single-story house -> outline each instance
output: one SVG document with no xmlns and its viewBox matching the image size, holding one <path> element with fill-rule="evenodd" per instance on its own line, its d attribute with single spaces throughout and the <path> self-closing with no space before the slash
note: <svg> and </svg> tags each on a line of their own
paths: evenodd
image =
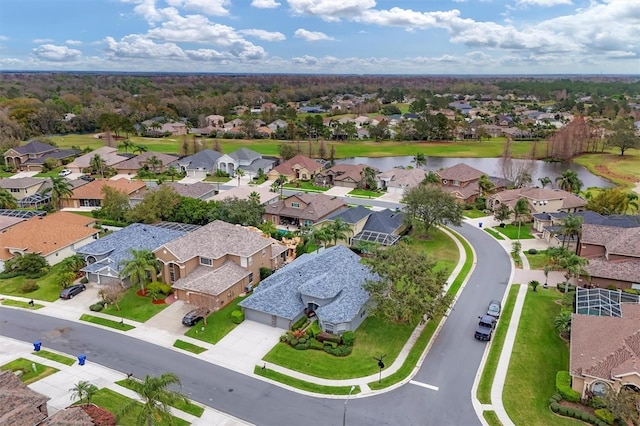
<svg viewBox="0 0 640 426">
<path fill-rule="evenodd" d="M 143 192 L 147 185 L 141 181 L 131 181 L 125 178 L 116 180 L 103 180 L 97 179 L 84 185 L 78 187 L 74 189 L 71 196 L 67 198 L 63 198 L 61 201 L 63 207 L 69 207 L 73 208 L 86 207 L 101 208 L 105 195 L 102 190 L 106 186 L 124 193 L 131 197 L 138 193 Z"/>
<path fill-rule="evenodd" d="M 44 216 L 36 216 L 16 224 L 0 234 L 0 270 L 4 270 L 4 262 L 14 257 L 30 253 L 38 254 L 45 258 L 50 265 L 54 265 L 66 258 L 73 255 L 76 250 L 90 243 L 98 238 L 99 230 L 92 227 L 96 223 L 95 219 L 69 212 L 57 212 Z"/>
<path fill-rule="evenodd" d="M 42 189 L 47 179 L 28 177 L 22 177 L 20 178 L 8 178 L 0 179 L 0 188 L 7 190 L 16 200 L 20 200 L 36 194 Z"/>
<path fill-rule="evenodd" d="M 315 176 L 315 181 L 317 185 L 328 186 L 335 186 L 351 188 L 360 188 L 364 177 L 364 169 L 368 166 L 361 164 L 354 165 L 350 164 L 338 164 L 330 168 L 319 172 Z"/>
<path fill-rule="evenodd" d="M 283 162 L 271 170 L 267 174 L 269 180 L 276 180 L 282 177 L 286 177 L 289 182 L 296 180 L 308 181 L 313 179 L 315 175 L 323 170 L 323 163 L 300 154 L 298 154 L 292 158 Z"/>
<path fill-rule="evenodd" d="M 77 249 L 76 252 L 84 257 L 87 265 L 83 270 L 89 281 L 99 284 L 119 284 L 123 282 L 127 283 L 128 279 L 125 277 L 121 280 L 120 273 L 123 268 L 123 263 L 131 259 L 130 250 L 141 250 L 145 249 L 153 251 L 162 245 L 184 235 L 184 231 L 170 229 L 137 223 L 135 223 Z"/>
<path fill-rule="evenodd" d="M 165 172 L 169 167 L 173 166 L 177 168 L 178 157 L 173 155 L 155 152 L 144 152 L 134 157 L 118 163 L 114 167 L 118 174 L 125 174 L 134 175 L 138 173 L 138 170 L 146 166 L 152 171 L 154 167 L 151 163 L 153 158 L 159 161 L 155 167 L 157 173 Z"/>
<path fill-rule="evenodd" d="M 78 155 L 81 151 L 76 149 L 63 149 L 44 143 L 37 141 L 31 141 L 24 145 L 8 149 L 4 154 L 5 164 L 18 170 L 25 171 L 41 171 L 44 164 L 47 159 L 53 159 L 57 167 L 58 166 Z"/>
<path fill-rule="evenodd" d="M 142 201 L 145 195 L 150 191 L 154 191 L 162 187 L 167 187 L 172 189 L 179 195 L 183 197 L 187 197 L 204 200 L 208 200 L 216 194 L 216 186 L 209 183 L 199 182 L 192 183 L 168 182 L 163 182 L 162 184 L 154 187 L 150 187 L 145 191 L 140 191 L 140 192 L 130 196 L 130 204 L 134 206 Z"/>
<path fill-rule="evenodd" d="M 70 170 L 74 173 L 83 173 L 83 171 L 91 166 L 91 162 L 95 155 L 99 155 L 104 162 L 105 166 L 109 167 L 113 167 L 129 158 L 129 157 L 118 154 L 118 149 L 114 147 L 104 146 L 76 158 L 70 163 L 66 165 L 66 168 Z"/>
<path fill-rule="evenodd" d="M 247 200 L 252 193 L 258 193 L 261 205 L 266 205 L 276 203 L 279 199 L 279 193 L 275 193 L 266 187 L 256 186 L 252 187 L 242 186 L 237 187 L 222 191 L 207 199 L 207 201 L 213 200 L 216 201 L 222 201 L 228 198 L 235 198 Z"/>
<path fill-rule="evenodd" d="M 39 393 L 31 389 L 25 384 L 21 380 L 14 372 L 6 370 L 7 371 L 0 371 L 0 424 L 20 426 L 25 426 L 40 425 L 48 416 L 47 403 L 50 398 Z"/>
<path fill-rule="evenodd" d="M 268 221 L 272 221 L 275 225 L 296 227 L 301 226 L 310 226 L 339 210 L 347 208 L 347 204 L 343 199 L 336 197 L 332 197 L 319 193 L 298 193 L 266 206 L 263 218 Z"/>
<path fill-rule="evenodd" d="M 405 219 L 405 215 L 403 212 L 386 209 L 385 210 L 373 212 L 369 215 L 365 224 L 361 231 L 351 238 L 351 244 L 357 246 L 359 242 L 372 243 L 387 246 L 393 245 L 398 241 L 406 228 Z"/>
<path fill-rule="evenodd" d="M 288 330 L 301 317 L 315 313 L 321 328 L 325 332 L 341 334 L 346 331 L 355 331 L 368 315 L 367 303 L 370 297 L 363 287 L 365 281 L 377 279 L 369 268 L 360 262 L 360 257 L 344 246 L 338 245 L 318 252 L 304 254 L 262 281 L 250 296 L 239 303 L 245 314 L 246 319 Z"/>
<path fill-rule="evenodd" d="M 515 189 L 505 190 L 491 195 L 487 197 L 486 204 L 487 208 L 491 210 L 497 209 L 501 203 L 507 204 L 512 210 L 519 198 L 523 198 L 527 200 L 531 214 L 555 212 L 563 212 L 572 213 L 584 210 L 587 203 L 584 199 L 570 192 L 558 189 L 552 189 L 532 187 L 524 187 Z"/>
<path fill-rule="evenodd" d="M 412 188 L 420 184 L 424 179 L 426 175 L 425 171 L 421 169 L 414 169 L 394 168 L 390 170 L 376 175 L 378 189 L 379 188 L 385 190 L 389 193 L 400 194 L 400 195 L 404 194 L 405 190 Z"/>
<path fill-rule="evenodd" d="M 251 178 L 258 175 L 259 170 L 266 174 L 272 169 L 278 160 L 265 158 L 260 154 L 247 148 L 239 148 L 239 149 L 229 154 L 224 154 L 217 159 L 217 169 L 221 170 L 227 173 L 231 176 L 235 176 L 236 170 L 241 169 L 247 177 Z"/>
<path fill-rule="evenodd" d="M 363 230 L 369 216 L 375 212 L 362 206 L 358 204 L 358 206 L 340 210 L 328 216 L 324 219 L 314 224 L 314 229 L 320 229 L 333 223 L 338 219 L 350 226 L 351 232 L 347 234 L 347 240 L 340 240 L 336 243 L 349 246 L 351 243 L 351 238 L 359 233 Z"/>
<path fill-rule="evenodd" d="M 224 155 L 211 149 L 205 149 L 193 155 L 182 158 L 177 161 L 177 166 L 179 167 L 180 171 L 185 173 L 187 177 L 204 178 L 209 174 L 213 175 L 216 171 L 218 167 L 218 160 Z"/>
</svg>

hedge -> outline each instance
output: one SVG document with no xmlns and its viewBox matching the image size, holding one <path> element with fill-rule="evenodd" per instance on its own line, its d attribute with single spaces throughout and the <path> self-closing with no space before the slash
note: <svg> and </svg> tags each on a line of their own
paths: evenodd
<svg viewBox="0 0 640 426">
<path fill-rule="evenodd" d="M 245 316 L 242 310 L 234 310 L 231 314 L 231 321 L 236 324 L 239 324 L 244 321 L 245 317 Z"/>
<path fill-rule="evenodd" d="M 303 328 L 303 326 L 307 320 L 308 320 L 306 316 L 304 316 L 302 317 L 292 325 L 291 330 L 297 330 L 301 328 Z"/>
<path fill-rule="evenodd" d="M 571 388 L 571 374 L 567 371 L 558 371 L 556 378 L 556 386 L 558 393 L 562 396 L 564 400 L 571 402 L 579 402 L 581 399 L 581 394 Z"/>
<path fill-rule="evenodd" d="M 615 419 L 613 414 L 608 410 L 604 408 L 600 408 L 600 409 L 593 410 L 595 415 L 599 420 L 603 421 L 609 425 L 613 424 Z"/>
</svg>

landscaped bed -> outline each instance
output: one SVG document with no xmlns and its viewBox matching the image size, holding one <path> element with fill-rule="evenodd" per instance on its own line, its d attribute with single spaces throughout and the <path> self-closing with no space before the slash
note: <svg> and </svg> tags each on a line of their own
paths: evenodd
<svg viewBox="0 0 640 426">
<path fill-rule="evenodd" d="M 22 382 L 28 385 L 59 371 L 60 370 L 23 358 L 19 358 L 4 365 L 0 366 L 0 370 L 6 370 L 15 372 L 19 370 L 23 372 L 20 378 Z"/>
<path fill-rule="evenodd" d="M 542 250 L 535 253 L 536 254 L 532 254 L 527 251 L 523 252 L 527 259 L 529 263 L 530 269 L 540 270 L 544 269 L 545 265 L 547 265 L 549 261 L 546 250 Z"/>
</svg>

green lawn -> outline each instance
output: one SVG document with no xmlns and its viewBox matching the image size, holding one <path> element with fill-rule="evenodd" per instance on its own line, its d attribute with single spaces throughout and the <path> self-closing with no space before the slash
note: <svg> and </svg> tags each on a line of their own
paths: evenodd
<svg viewBox="0 0 640 426">
<path fill-rule="evenodd" d="M 437 269 L 443 268 L 451 272 L 455 267 L 460 259 L 460 255 L 456 244 L 449 236 L 440 230 L 436 229 L 431 231 L 428 239 L 426 239 L 414 236 L 414 234 L 410 234 L 411 240 L 410 239 L 411 245 L 417 248 L 422 247 L 427 253 L 430 256 L 437 260 Z"/>
<path fill-rule="evenodd" d="M 381 192 L 362 189 L 354 189 L 348 193 L 348 195 L 356 197 L 362 197 L 375 198 L 380 197 L 383 193 Z"/>
<path fill-rule="evenodd" d="M 331 187 L 314 186 L 311 182 L 299 181 L 294 182 L 283 185 L 285 189 L 296 190 L 310 191 L 317 192 L 323 192 L 328 191 Z"/>
<path fill-rule="evenodd" d="M 463 215 L 468 218 L 476 218 L 485 217 L 488 215 L 483 211 L 479 210 L 475 208 L 468 210 L 463 210 Z"/>
<path fill-rule="evenodd" d="M 124 296 L 117 306 L 113 305 L 109 306 L 102 311 L 103 313 L 140 322 L 145 322 L 169 306 L 166 304 L 152 304 L 152 297 L 140 296 L 135 293 L 138 289 L 134 287 L 130 287 L 126 291 Z"/>
<path fill-rule="evenodd" d="M 40 351 L 35 351 L 31 354 L 67 365 L 73 365 L 76 361 L 75 359 L 67 356 L 55 353 L 45 350 L 41 349 Z"/>
<path fill-rule="evenodd" d="M 284 343 L 279 343 L 262 359 L 267 362 L 275 364 L 313 376 L 329 379 L 345 379 L 361 377 L 377 373 L 378 369 L 376 361 L 371 357 L 386 354 L 385 363 L 392 364 L 415 327 L 410 325 L 389 323 L 382 319 L 368 316 L 355 332 L 356 338 L 352 354 L 345 357 L 336 357 L 319 350 L 310 350 L 299 351 Z"/>
<path fill-rule="evenodd" d="M 9 306 L 18 307 L 31 310 L 35 310 L 40 309 L 44 307 L 44 305 L 38 304 L 36 303 L 32 306 L 27 302 L 16 300 L 8 299 L 1 301 L 2 305 Z"/>
<path fill-rule="evenodd" d="M 238 325 L 231 321 L 231 313 L 236 309 L 239 302 L 243 300 L 243 297 L 239 297 L 220 310 L 212 313 L 207 319 L 207 326 L 201 321 L 184 333 L 187 336 L 213 344 L 215 344 L 219 341 Z"/>
<path fill-rule="evenodd" d="M 638 165 L 640 162 L 640 150 L 628 150 L 623 157 L 619 155 L 619 150 L 608 149 L 603 153 L 586 154 L 576 158 L 572 161 L 587 168 L 590 172 L 608 179 L 620 186 L 627 187 L 632 187 L 634 182 L 640 181 L 640 169 Z"/>
<path fill-rule="evenodd" d="M 191 352 L 197 354 L 199 354 L 207 350 L 207 349 L 179 339 L 178 339 L 174 342 L 173 346 L 177 348 Z"/>
<path fill-rule="evenodd" d="M 19 290 L 23 283 L 28 279 L 23 276 L 19 276 L 5 279 L 0 279 L 0 294 L 4 294 L 19 297 L 30 298 L 52 302 L 58 300 L 61 289 L 60 286 L 56 283 L 57 275 L 63 268 L 63 264 L 58 264 L 53 266 L 47 274 L 40 278 L 36 279 L 39 289 L 29 293 L 22 293 Z"/>
<path fill-rule="evenodd" d="M 485 228 L 485 231 L 494 237 L 495 239 L 500 240 L 504 240 L 505 238 L 500 234 L 494 230 L 490 228 Z"/>
<path fill-rule="evenodd" d="M 126 323 L 120 324 L 119 322 L 90 315 L 84 314 L 80 316 L 80 320 L 109 327 L 120 330 L 128 331 L 135 328 L 135 327 L 131 325 Z"/>
<path fill-rule="evenodd" d="M 96 405 L 107 410 L 116 415 L 126 406 L 132 402 L 132 399 L 106 388 L 101 388 L 91 397 L 91 402 Z M 140 411 L 141 404 L 137 402 L 137 406 L 130 411 L 125 415 L 118 419 L 118 424 L 123 425 L 133 425 L 137 424 L 137 417 Z M 173 419 L 173 426 L 188 426 L 190 423 L 174 416 Z"/>
<path fill-rule="evenodd" d="M 35 382 L 59 371 L 58 369 L 40 364 L 24 358 L 19 358 L 4 365 L 0 366 L 0 370 L 16 371 L 20 370 L 24 373 L 19 377 L 23 383 L 27 385 Z"/>
<path fill-rule="evenodd" d="M 59 176 L 59 172 L 65 168 L 61 166 L 46 172 L 41 172 L 33 176 L 36 177 L 40 178 L 47 177 L 57 177 Z"/>
<path fill-rule="evenodd" d="M 207 176 L 204 180 L 206 182 L 226 183 L 231 181 L 232 178 L 228 177 L 211 176 Z"/>
<path fill-rule="evenodd" d="M 483 411 L 483 416 L 489 425 L 490 426 L 502 426 L 502 424 L 498 418 L 497 414 L 493 411 Z"/>
<path fill-rule="evenodd" d="M 190 402 L 184 403 L 183 401 L 171 406 L 182 411 L 189 414 L 193 415 L 197 417 L 201 417 L 204 412 L 204 408 L 201 406 Z M 124 379 L 119 381 L 115 382 L 116 384 L 128 389 L 133 390 L 130 383 L 130 379 Z"/>
<path fill-rule="evenodd" d="M 558 370 L 569 370 L 569 346 L 559 336 L 553 325 L 553 319 L 559 314 L 561 306 L 554 301 L 563 297 L 556 289 L 542 289 L 538 287 L 538 292 L 528 291 L 526 297 L 510 362 L 503 394 L 503 402 L 508 414 L 515 424 L 532 426 L 563 425 L 579 425 L 581 422 L 555 416 L 548 408 L 548 398 L 556 392 L 555 379 Z"/>
<path fill-rule="evenodd" d="M 524 254 L 528 260 L 531 269 L 542 270 L 549 260 L 547 257 L 545 250 L 539 251 L 535 254 L 530 254 L 525 249 Z"/>
<path fill-rule="evenodd" d="M 326 386 L 300 380 L 269 369 L 264 369 L 257 365 L 254 369 L 254 374 L 297 388 L 306 391 L 320 394 L 337 395 L 348 395 L 351 390 L 351 386 Z M 354 395 L 361 392 L 361 388 L 357 385 L 351 394 Z"/>
<path fill-rule="evenodd" d="M 506 224 L 505 227 L 494 227 L 493 229 L 498 231 L 504 235 L 508 238 L 512 240 L 517 240 L 519 235 L 519 239 L 532 239 L 535 237 L 531 234 L 531 230 L 533 225 L 532 223 L 524 223 L 520 227 L 512 224 Z"/>
<path fill-rule="evenodd" d="M 487 358 L 477 390 L 477 397 L 481 404 L 491 404 L 491 389 L 495 375 L 499 359 L 501 355 L 504 344 L 505 337 L 508 330 L 520 285 L 512 285 L 509 290 L 508 298 L 503 308 L 497 328 L 491 343 L 489 354 Z"/>
</svg>

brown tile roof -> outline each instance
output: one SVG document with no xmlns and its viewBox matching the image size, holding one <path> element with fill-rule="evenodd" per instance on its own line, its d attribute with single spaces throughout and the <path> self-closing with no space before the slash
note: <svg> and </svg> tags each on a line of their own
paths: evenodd
<svg viewBox="0 0 640 426">
<path fill-rule="evenodd" d="M 96 219 L 68 212 L 57 212 L 43 217 L 34 217 L 26 221 L 19 223 L 0 234 L 0 259 L 8 259 L 13 256 L 7 248 L 15 248 L 31 253 L 38 253 L 44 256 L 57 251 L 89 236 L 97 234 L 98 230 L 89 226 L 94 223 Z"/>
<path fill-rule="evenodd" d="M 480 178 L 485 173 L 466 164 L 462 163 L 459 163 L 455 165 L 435 172 L 442 179 L 446 179 L 451 181 L 456 180 L 461 182 L 465 182 L 475 180 Z"/>
<path fill-rule="evenodd" d="M 274 168 L 275 171 L 282 175 L 290 175 L 295 174 L 293 169 L 296 165 L 301 166 L 312 172 L 316 171 L 322 168 L 322 164 L 315 160 L 299 154 L 286 161 Z"/>
<path fill-rule="evenodd" d="M 603 257 L 597 257 L 595 258 L 588 258 L 589 262 L 585 269 L 591 277 L 605 278 L 620 281 L 635 283 L 640 283 L 640 258 L 618 261 L 610 261 Z"/>
<path fill-rule="evenodd" d="M 178 160 L 178 157 L 171 155 L 162 153 L 154 152 L 144 152 L 142 154 L 119 163 L 114 166 L 117 170 L 136 170 L 144 166 L 149 159 L 154 156 L 162 162 L 162 167 L 165 168 L 169 167 L 170 165 Z"/>
<path fill-rule="evenodd" d="M 462 200 L 466 200 L 475 195 L 479 194 L 478 188 L 474 185 L 467 185 L 463 187 L 449 186 L 442 186 L 440 187 L 442 190 L 451 194 L 457 198 L 459 198 Z"/>
<path fill-rule="evenodd" d="M 640 227 L 627 229 L 616 237 L 611 239 L 605 244 L 608 254 L 610 254 L 633 257 L 638 257 L 640 261 Z"/>
<path fill-rule="evenodd" d="M 23 189 L 28 188 L 39 185 L 43 185 L 47 180 L 42 178 L 23 177 L 21 178 L 13 178 L 0 179 L 0 188 L 9 189 Z"/>
<path fill-rule="evenodd" d="M 32 426 L 38 424 L 47 417 L 46 404 L 49 398 L 28 388 L 12 371 L 0 371 L 0 424 L 4 425 L 19 426 Z M 44 404 L 44 410 L 40 412 L 39 408 Z"/>
<path fill-rule="evenodd" d="M 75 407 L 70 407 L 59 411 L 48 418 L 43 424 L 43 426 L 94 426 L 95 424 L 92 418 L 86 413 L 82 407 L 77 406 Z"/>
<path fill-rule="evenodd" d="M 265 215 L 282 215 L 315 222 L 342 208 L 347 207 L 347 203 L 343 199 L 336 197 L 331 197 L 324 194 L 316 194 L 298 193 L 287 198 L 287 200 L 282 200 L 266 206 L 265 211 Z M 303 209 L 290 208 L 286 206 L 286 201 L 293 197 L 296 197 L 309 206 Z"/>
<path fill-rule="evenodd" d="M 491 198 L 500 198 L 503 202 L 516 201 L 520 198 L 523 197 L 533 201 L 552 200 L 562 200 L 563 202 L 562 208 L 575 208 L 587 205 L 585 200 L 567 191 L 557 189 L 553 189 L 530 187 L 524 187 L 526 188 L 521 188 L 502 191 L 492 196 Z"/>
<path fill-rule="evenodd" d="M 574 375 L 586 375 L 611 381 L 615 378 L 632 373 L 638 374 L 640 365 L 640 332 L 637 318 L 620 318 L 573 314 L 572 319 L 570 371 Z"/>
<path fill-rule="evenodd" d="M 185 197 L 198 198 L 213 196 L 216 190 L 216 186 L 212 184 L 202 182 L 198 182 L 190 184 L 186 184 L 177 182 L 166 182 L 161 185 L 163 186 L 167 186 L 172 188 L 180 195 Z"/>
<path fill-rule="evenodd" d="M 583 243 L 603 246 L 610 240 L 616 237 L 627 230 L 624 228 L 607 226 L 603 225 L 598 225 L 583 223 L 582 226 L 582 231 L 581 240 Z"/>
<path fill-rule="evenodd" d="M 236 283 L 249 275 L 250 271 L 242 267 L 231 261 L 228 261 L 218 268 L 214 268 L 205 266 L 197 266 L 188 276 L 178 279 L 173 285 L 174 288 L 190 291 L 196 291 L 207 294 L 218 296 Z"/>
<path fill-rule="evenodd" d="M 363 178 L 363 171 L 366 165 L 360 164 L 355 165 L 349 164 L 339 164 L 330 168 L 319 173 L 318 174 L 322 176 L 327 176 L 333 173 L 333 181 L 343 181 L 348 179 L 356 182 L 360 182 Z"/>
<path fill-rule="evenodd" d="M 73 190 L 73 195 L 69 198 L 74 199 L 104 199 L 104 194 L 101 189 L 105 186 L 112 188 L 130 195 L 145 188 L 146 186 L 144 182 L 138 181 L 130 181 L 126 178 L 122 178 L 117 180 L 95 180 L 79 187 Z"/>
<path fill-rule="evenodd" d="M 387 186 L 389 187 L 408 188 L 415 187 L 423 181 L 427 173 L 427 172 L 421 169 L 410 169 L 394 168 L 392 169 L 377 175 L 378 178 L 389 178 L 391 179 Z"/>
<path fill-rule="evenodd" d="M 256 192 L 260 197 L 260 201 L 263 205 L 269 203 L 275 199 L 279 198 L 279 193 L 270 192 L 270 188 L 266 187 L 253 187 L 241 186 L 239 187 L 232 187 L 231 189 L 222 191 L 216 195 L 209 198 L 207 200 L 223 201 L 227 198 L 236 198 L 246 200 L 252 192 Z"/>
<path fill-rule="evenodd" d="M 81 169 L 90 167 L 91 161 L 95 155 L 100 155 L 101 158 L 107 166 L 113 166 L 122 162 L 128 159 L 126 156 L 118 155 L 117 148 L 113 147 L 104 146 L 74 159 L 67 167 L 77 167 Z"/>
</svg>

